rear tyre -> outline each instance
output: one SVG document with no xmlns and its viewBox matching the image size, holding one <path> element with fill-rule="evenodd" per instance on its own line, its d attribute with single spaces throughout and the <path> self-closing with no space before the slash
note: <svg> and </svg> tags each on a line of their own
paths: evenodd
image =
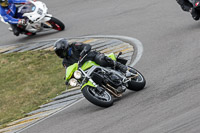
<svg viewBox="0 0 200 133">
<path fill-rule="evenodd" d="M 65 29 L 65 25 L 59 20 L 56 18 L 52 17 L 51 20 L 48 21 L 51 25 L 53 29 L 60 31 L 64 30 Z"/>
<path fill-rule="evenodd" d="M 127 89 L 135 91 L 139 91 L 143 89 L 145 87 L 146 83 L 146 81 L 143 75 L 137 70 L 133 68 L 132 69 L 131 67 L 132 71 L 135 71 L 133 72 L 138 74 L 139 75 L 135 78 L 132 78 L 130 82 L 128 82 L 128 86 Z"/>
<path fill-rule="evenodd" d="M 113 105 L 113 98 L 110 94 L 110 93 L 105 90 L 103 92 L 99 93 L 95 87 L 87 86 L 85 86 L 82 90 L 82 92 L 85 98 L 92 103 L 98 106 L 103 107 L 109 107 Z"/>
</svg>

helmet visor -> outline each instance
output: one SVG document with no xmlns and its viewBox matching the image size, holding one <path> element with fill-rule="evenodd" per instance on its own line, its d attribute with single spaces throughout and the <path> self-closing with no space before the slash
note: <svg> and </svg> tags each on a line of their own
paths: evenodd
<svg viewBox="0 0 200 133">
<path fill-rule="evenodd" d="M 60 58 L 64 58 L 67 57 L 67 51 L 64 50 L 64 49 L 60 49 L 55 51 L 56 55 L 60 57 Z"/>
<path fill-rule="evenodd" d="M 3 1 L 5 2 L 0 2 L 0 5 L 3 7 L 7 7 L 9 5 L 7 1 Z"/>
</svg>

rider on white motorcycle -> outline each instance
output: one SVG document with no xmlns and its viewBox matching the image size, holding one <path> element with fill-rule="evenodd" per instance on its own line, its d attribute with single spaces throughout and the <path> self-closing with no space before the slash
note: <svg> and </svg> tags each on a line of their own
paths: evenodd
<svg viewBox="0 0 200 133">
<path fill-rule="evenodd" d="M 26 25 L 26 21 L 24 19 L 20 19 L 21 16 L 18 16 L 17 12 L 18 8 L 15 6 L 18 4 L 23 4 L 27 2 L 29 0 L 0 0 L 0 14 L 4 22 L 9 23 L 11 25 L 14 35 L 19 36 L 20 33 L 22 29 L 20 28 L 18 28 Z"/>
</svg>

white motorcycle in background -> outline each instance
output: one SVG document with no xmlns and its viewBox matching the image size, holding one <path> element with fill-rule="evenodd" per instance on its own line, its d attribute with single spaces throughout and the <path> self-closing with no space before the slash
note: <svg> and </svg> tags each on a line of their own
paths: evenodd
<svg viewBox="0 0 200 133">
<path fill-rule="evenodd" d="M 48 9 L 45 3 L 44 3 L 40 1 L 33 1 L 31 0 L 29 1 L 23 5 L 19 6 L 18 9 L 17 14 L 22 16 L 23 20 L 24 18 L 26 22 L 26 26 L 24 27 L 19 27 L 22 28 L 24 32 L 22 32 L 22 34 L 29 35 L 34 35 L 38 32 L 45 31 L 51 29 L 58 30 L 56 31 L 61 31 L 65 29 L 65 26 L 61 21 L 54 17 L 53 18 L 51 14 L 48 14 Z"/>
</svg>

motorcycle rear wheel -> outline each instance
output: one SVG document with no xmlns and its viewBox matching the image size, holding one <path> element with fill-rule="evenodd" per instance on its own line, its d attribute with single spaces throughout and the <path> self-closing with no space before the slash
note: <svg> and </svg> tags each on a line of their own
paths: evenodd
<svg viewBox="0 0 200 133">
<path fill-rule="evenodd" d="M 61 21 L 54 17 L 52 17 L 51 20 L 48 21 L 51 25 L 53 29 L 60 31 L 64 30 L 65 28 L 65 26 Z"/>
<path fill-rule="evenodd" d="M 143 89 L 145 87 L 146 83 L 146 81 L 143 75 L 137 70 L 133 68 L 131 68 L 134 72 L 138 74 L 139 75 L 135 78 L 132 78 L 130 82 L 128 82 L 128 86 L 127 89 L 135 91 L 139 91 Z"/>
<path fill-rule="evenodd" d="M 82 90 L 82 92 L 85 98 L 92 103 L 98 106 L 103 107 L 109 107 L 113 105 L 113 98 L 111 94 L 105 90 L 99 94 L 99 93 L 95 87 L 87 86 L 85 86 Z"/>
</svg>

